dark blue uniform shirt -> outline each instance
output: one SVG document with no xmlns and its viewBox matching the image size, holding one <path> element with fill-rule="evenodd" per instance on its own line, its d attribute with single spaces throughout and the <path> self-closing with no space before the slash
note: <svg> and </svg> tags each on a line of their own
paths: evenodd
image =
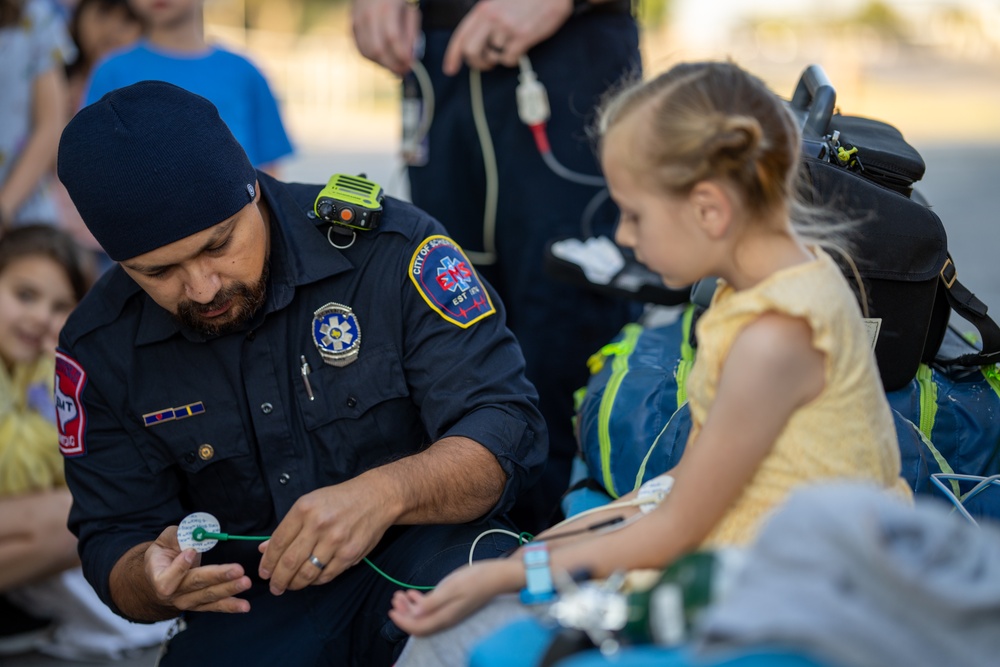
<svg viewBox="0 0 1000 667">
<path fill-rule="evenodd" d="M 376 466 L 417 452 L 446 435 L 469 437 L 493 452 L 507 476 L 505 491 L 490 516 L 502 514 L 541 470 L 548 449 L 535 391 L 525 378 L 523 354 L 505 324 L 502 306 L 494 295 L 495 313 L 463 328 L 436 313 L 409 276 L 414 255 L 424 239 L 446 233 L 436 221 L 408 204 L 387 198 L 379 228 L 359 233 L 351 248 L 336 250 L 308 214 L 320 186 L 290 185 L 259 175 L 264 198 L 270 207 L 270 277 L 265 304 L 243 331 L 207 339 L 182 327 L 117 267 L 107 273 L 71 316 L 61 335 L 60 399 L 69 406 L 62 432 L 67 480 L 75 498 L 69 525 L 78 536 L 85 574 L 105 602 L 112 605 L 108 583 L 112 567 L 129 548 L 154 538 L 194 510 L 214 514 L 225 533 L 268 535 L 300 496 L 318 488 L 342 482 Z M 314 311 L 331 302 L 351 308 L 361 329 L 358 359 L 343 368 L 325 364 L 313 339 Z M 260 556 L 245 543 L 227 542 L 205 554 L 204 562 L 242 561 L 253 574 Z M 189 416 L 146 424 L 143 417 L 199 404 Z M 315 398 L 310 400 L 300 371 L 303 354 L 312 369 L 308 379 Z M 75 423 L 77 439 L 67 439 Z"/>
</svg>

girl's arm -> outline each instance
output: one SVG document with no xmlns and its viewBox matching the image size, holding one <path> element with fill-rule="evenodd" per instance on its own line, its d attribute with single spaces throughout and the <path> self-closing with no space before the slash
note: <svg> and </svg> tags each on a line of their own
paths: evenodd
<svg viewBox="0 0 1000 667">
<path fill-rule="evenodd" d="M 67 92 L 65 79 L 60 65 L 55 65 L 35 79 L 32 92 L 32 114 L 31 133 L 24 150 L 19 156 L 7 179 L 0 187 L 0 218 L 8 224 L 24 202 L 33 191 L 42 177 L 54 167 L 59 139 L 66 120 Z"/>
<path fill-rule="evenodd" d="M 661 568 L 702 543 L 747 486 L 795 410 L 817 397 L 825 384 L 825 356 L 812 346 L 810 328 L 803 320 L 769 313 L 748 326 L 737 338 L 724 365 L 715 400 L 696 439 L 689 443 L 680 462 L 671 473 L 676 482 L 667 498 L 647 516 L 617 531 L 550 542 L 551 566 L 568 572 L 585 569 L 599 579 L 621 569 Z M 505 560 L 480 562 L 451 574 L 435 591 L 424 597 L 413 591 L 397 594 L 390 617 L 404 630 L 412 634 L 428 634 L 450 626 L 482 606 L 495 594 L 516 591 L 524 586 L 524 569 L 516 557 Z"/>
<path fill-rule="evenodd" d="M 35 493 L 0 497 L 0 592 L 45 578 L 66 569 L 79 565 L 77 553 L 77 540 L 67 528 L 66 523 L 72 501 L 69 491 L 63 488 Z"/>
<path fill-rule="evenodd" d="M 738 336 L 723 367 L 716 396 L 697 438 L 691 442 L 671 474 L 676 482 L 664 502 L 642 520 L 619 531 L 599 536 L 570 546 L 552 542 L 552 565 L 569 571 L 586 566 L 596 577 L 604 577 L 619 569 L 660 568 L 701 544 L 741 495 L 795 411 L 817 397 L 825 385 L 825 356 L 812 346 L 810 327 L 802 320 L 777 314 L 766 314 L 750 325 Z"/>
</svg>

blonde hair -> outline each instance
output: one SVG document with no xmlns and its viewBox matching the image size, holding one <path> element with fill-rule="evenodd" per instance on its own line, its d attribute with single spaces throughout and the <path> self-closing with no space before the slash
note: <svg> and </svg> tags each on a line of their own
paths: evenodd
<svg viewBox="0 0 1000 667">
<path fill-rule="evenodd" d="M 631 85 L 618 93 L 605 106 L 598 120 L 598 138 L 603 138 L 610 129 L 641 110 L 649 114 L 652 124 L 634 148 L 634 173 L 647 183 L 669 194 L 684 195 L 699 182 L 711 179 L 724 180 L 735 188 L 751 215 L 762 216 L 788 210 L 789 202 L 794 196 L 794 184 L 799 160 L 800 134 L 793 118 L 780 99 L 771 92 L 761 80 L 730 62 L 681 63 L 650 81 Z"/>
<path fill-rule="evenodd" d="M 799 239 L 828 249 L 845 271 L 849 269 L 863 309 L 867 308 L 867 294 L 850 252 L 854 249 L 850 239 L 860 221 L 848 219 L 837 211 L 808 203 L 813 197 L 800 159 L 801 135 L 796 121 L 784 102 L 758 78 L 731 62 L 696 62 L 679 64 L 651 80 L 628 83 L 608 98 L 599 113 L 596 130 L 597 140 L 602 143 L 610 129 L 638 113 L 648 113 L 651 123 L 647 130 L 636 134 L 641 140 L 634 142 L 632 172 L 639 181 L 670 195 L 685 195 L 699 182 L 713 179 L 724 181 L 736 190 L 744 207 L 757 220 L 789 219 Z"/>
</svg>

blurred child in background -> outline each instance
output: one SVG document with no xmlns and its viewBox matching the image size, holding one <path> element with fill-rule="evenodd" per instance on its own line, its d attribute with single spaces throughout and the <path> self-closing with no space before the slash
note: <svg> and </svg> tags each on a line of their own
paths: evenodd
<svg viewBox="0 0 1000 667">
<path fill-rule="evenodd" d="M 69 25 L 69 31 L 77 50 L 77 58 L 66 65 L 66 71 L 69 88 L 70 116 L 81 106 L 87 83 L 94 68 L 99 62 L 111 53 L 133 44 L 140 38 L 142 30 L 141 24 L 126 0 L 79 0 L 74 8 Z"/>
<path fill-rule="evenodd" d="M 26 221 L 58 224 L 58 209 L 49 189 L 53 176 L 58 141 L 66 121 L 67 91 L 63 65 L 75 57 L 75 51 L 61 16 L 48 0 L 0 0 L 0 142 L 0 233 Z"/>
<path fill-rule="evenodd" d="M 77 50 L 77 57 L 66 65 L 66 72 L 69 92 L 67 119 L 72 117 L 80 107 L 93 68 L 110 53 L 134 44 L 141 37 L 141 24 L 125 0 L 79 0 L 72 11 L 69 27 L 69 31 Z M 53 188 L 59 207 L 62 226 L 74 237 L 79 244 L 94 255 L 99 274 L 114 265 L 86 227 L 62 184 L 56 181 Z"/>
<path fill-rule="evenodd" d="M 171 83 L 206 98 L 216 106 L 220 115 L 246 152 L 253 166 L 275 175 L 278 162 L 292 153 L 292 146 L 283 125 L 277 103 L 266 80 L 257 67 L 244 57 L 204 41 L 203 0 L 130 0 L 129 5 L 143 24 L 143 38 L 135 45 L 111 56 L 94 69 L 84 100 L 85 105 L 93 104 L 109 91 L 144 80 L 157 80 Z"/>
<path fill-rule="evenodd" d="M 76 552 L 76 540 L 66 527 L 71 500 L 65 484 L 56 423 L 58 412 L 53 386 L 57 337 L 69 314 L 89 288 L 93 274 L 88 259 L 67 233 L 48 225 L 26 225 L 9 231 L 0 241 L 0 593 L 5 594 L 8 614 L 23 613 L 23 617 L 4 621 L 24 626 L 24 619 L 51 619 L 53 623 L 31 643 L 15 642 L 7 631 L 6 642 L 0 638 L 0 655 L 33 648 L 63 658 L 82 659 L 119 657 L 132 649 L 160 643 L 165 627 L 136 625 L 119 618 L 103 605 L 82 577 Z"/>
</svg>

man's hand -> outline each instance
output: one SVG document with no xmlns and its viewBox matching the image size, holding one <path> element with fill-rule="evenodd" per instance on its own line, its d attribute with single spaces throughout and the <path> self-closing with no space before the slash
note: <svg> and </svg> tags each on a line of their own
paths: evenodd
<svg viewBox="0 0 1000 667">
<path fill-rule="evenodd" d="M 359 563 L 379 542 L 388 528 L 395 524 L 412 525 L 467 522 L 482 516 L 495 506 L 503 491 L 506 477 L 496 457 L 482 445 L 465 437 L 451 436 L 439 440 L 421 452 L 370 470 L 346 482 L 316 490 L 299 498 L 272 534 L 271 539 L 258 547 L 263 555 L 258 574 L 271 582 L 271 592 L 279 596 L 286 590 L 327 583 L 347 569 Z"/>
<path fill-rule="evenodd" d="M 532 47 L 554 34 L 571 16 L 573 8 L 572 0 L 481 0 L 475 4 L 456 29 L 445 53 L 443 64 L 444 74 L 455 75 L 464 61 L 469 67 L 487 71 L 500 64 L 510 67 L 517 67 L 519 58 Z M 381 0 L 366 0 L 377 2 Z"/>
<path fill-rule="evenodd" d="M 259 571 L 261 578 L 270 580 L 270 591 L 279 596 L 287 589 L 298 590 L 310 585 L 325 584 L 363 559 L 375 546 L 396 517 L 384 503 L 386 496 L 357 477 L 344 483 L 319 489 L 299 498 L 271 536 L 270 540 L 261 544 L 259 549 L 263 555 Z M 319 560 L 319 566 L 311 560 L 311 556 Z"/>
<path fill-rule="evenodd" d="M 192 549 L 181 551 L 177 538 L 177 526 L 171 526 L 164 530 L 155 541 L 138 544 L 123 555 L 116 563 L 110 575 L 111 596 L 121 613 L 132 620 L 150 622 L 173 618 L 183 611 L 210 611 L 228 613 L 244 613 L 250 610 L 249 602 L 233 596 L 250 588 L 251 583 L 240 564 L 200 566 L 200 555 Z"/>
<path fill-rule="evenodd" d="M 145 550 L 144 569 L 159 604 L 182 611 L 211 611 L 229 613 L 244 613 L 250 611 L 249 601 L 233 596 L 250 588 L 251 583 L 249 577 L 245 576 L 242 566 L 238 564 L 200 566 L 200 554 L 192 549 L 181 551 L 177 539 L 177 526 L 170 526 Z"/>
<path fill-rule="evenodd" d="M 420 28 L 420 13 L 416 5 L 402 0 L 354 0 L 352 11 L 352 27 L 356 43 L 360 53 L 365 57 L 385 67 L 398 75 L 405 75 L 411 68 L 416 43 Z"/>
</svg>

